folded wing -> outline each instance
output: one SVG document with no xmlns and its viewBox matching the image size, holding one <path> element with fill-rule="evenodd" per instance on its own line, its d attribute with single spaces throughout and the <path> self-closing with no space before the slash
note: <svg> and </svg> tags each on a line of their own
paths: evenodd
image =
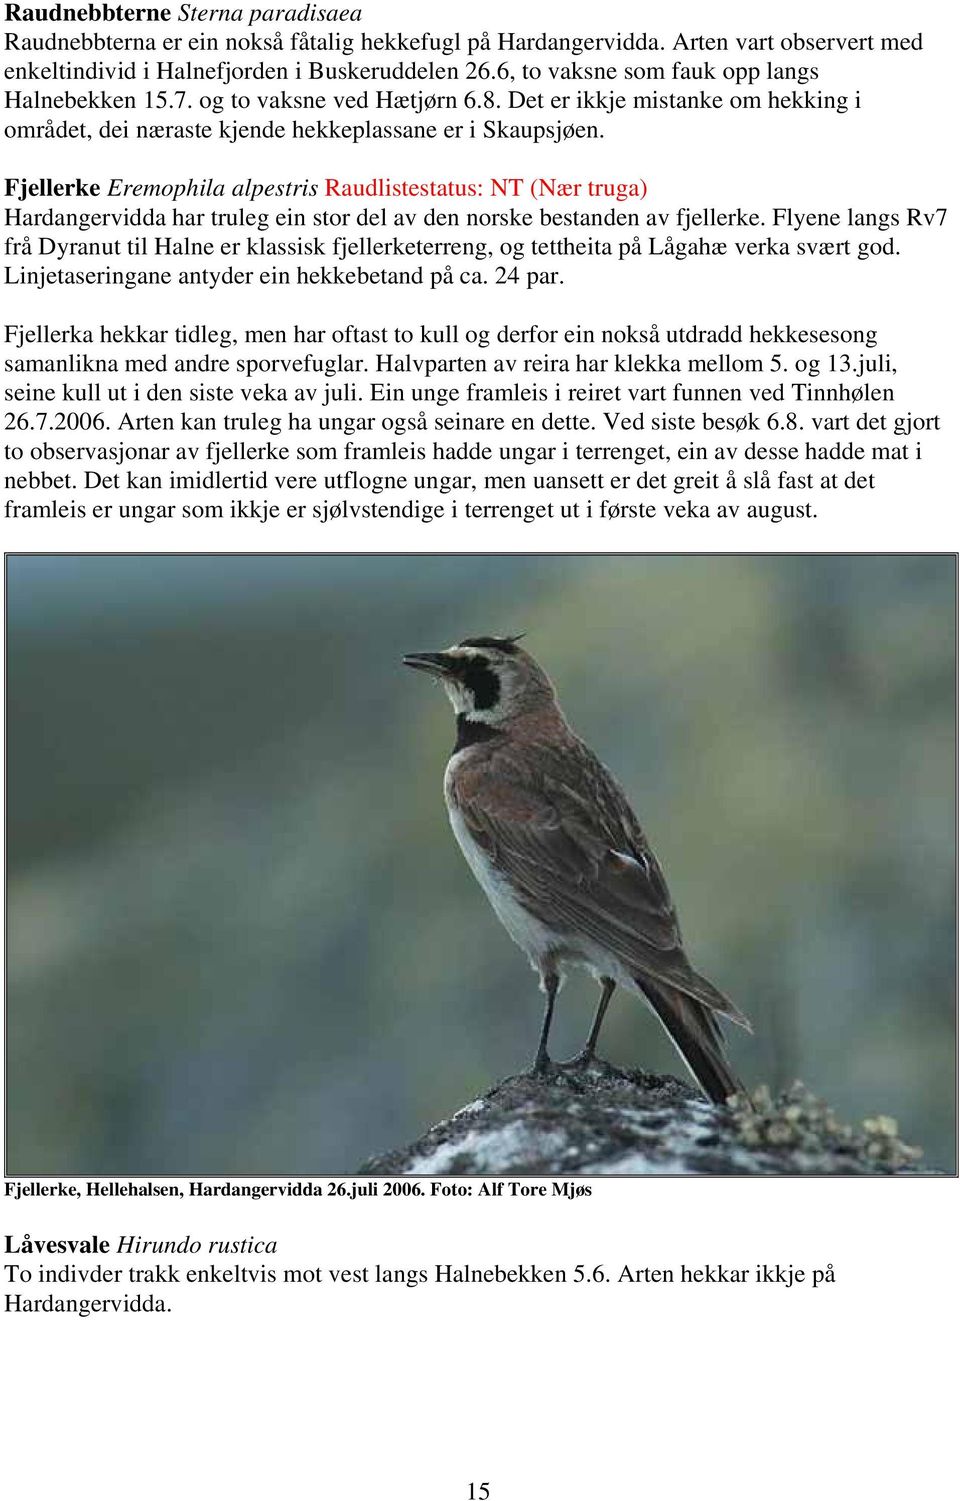
<svg viewBox="0 0 960 1501">
<path fill-rule="evenodd" d="M 578 745 L 565 776 L 563 758 L 554 758 L 547 772 L 530 773 L 528 763 L 506 750 L 460 781 L 455 796 L 468 829 L 498 871 L 506 877 L 521 905 L 559 930 L 586 937 L 612 953 L 638 980 L 673 986 L 684 995 L 749 1030 L 749 1022 L 727 997 L 692 968 L 685 954 L 677 918 L 664 876 L 620 788 L 593 755 Z"/>
</svg>

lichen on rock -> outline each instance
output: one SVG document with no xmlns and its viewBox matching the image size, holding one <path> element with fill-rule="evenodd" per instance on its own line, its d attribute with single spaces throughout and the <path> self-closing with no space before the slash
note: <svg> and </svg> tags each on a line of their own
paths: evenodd
<svg viewBox="0 0 960 1501">
<path fill-rule="evenodd" d="M 456 1175 L 874 1175 L 916 1171 L 920 1152 L 900 1142 L 895 1121 L 880 1114 L 855 1128 L 838 1123 L 832 1110 L 798 1083 L 775 1099 L 766 1086 L 719 1107 L 673 1077 L 619 1069 L 598 1060 L 587 1068 L 554 1067 L 542 1076 L 525 1074 L 509 1077 L 437 1124 L 411 1145 L 371 1159 L 358 1170 L 364 1174 L 437 1176 Z"/>
<path fill-rule="evenodd" d="M 923 1156 L 921 1148 L 906 1145 L 899 1139 L 897 1122 L 891 1116 L 879 1115 L 864 1120 L 859 1128 L 839 1122 L 833 1110 L 799 1081 L 774 1098 L 768 1086 L 761 1085 L 749 1094 L 732 1097 L 729 1107 L 740 1141 L 751 1147 L 788 1149 L 798 1154 L 815 1155 L 826 1152 L 862 1163 L 871 1163 L 879 1170 L 895 1171 L 915 1166 Z"/>
</svg>

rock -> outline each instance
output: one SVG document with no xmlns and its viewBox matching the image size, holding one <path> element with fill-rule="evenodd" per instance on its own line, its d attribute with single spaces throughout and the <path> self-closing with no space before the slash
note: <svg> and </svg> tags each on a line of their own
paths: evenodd
<svg viewBox="0 0 960 1501">
<path fill-rule="evenodd" d="M 508 1175 L 871 1174 L 915 1171 L 920 1152 L 901 1143 L 890 1117 L 877 1116 L 856 1129 L 838 1124 L 829 1108 L 798 1083 L 774 1101 L 765 1088 L 725 1106 L 716 1106 L 673 1077 L 619 1069 L 598 1060 L 586 1069 L 553 1068 L 543 1078 L 525 1074 L 509 1077 L 434 1127 L 410 1145 L 369 1160 L 358 1171 L 378 1175 Z"/>
</svg>

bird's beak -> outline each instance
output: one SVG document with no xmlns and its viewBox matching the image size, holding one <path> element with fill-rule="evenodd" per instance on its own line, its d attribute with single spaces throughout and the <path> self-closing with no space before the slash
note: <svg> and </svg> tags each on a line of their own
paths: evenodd
<svg viewBox="0 0 960 1501">
<path fill-rule="evenodd" d="M 439 678 L 447 677 L 453 671 L 454 665 L 449 655 L 443 652 L 433 653 L 410 653 L 403 657 L 403 664 L 407 666 Z"/>
</svg>

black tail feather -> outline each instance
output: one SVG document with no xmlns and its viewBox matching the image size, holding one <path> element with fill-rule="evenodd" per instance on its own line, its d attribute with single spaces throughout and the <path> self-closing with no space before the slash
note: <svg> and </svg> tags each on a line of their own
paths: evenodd
<svg viewBox="0 0 960 1501">
<path fill-rule="evenodd" d="M 693 1076 L 707 1097 L 716 1103 L 723 1103 L 729 1096 L 744 1092 L 744 1087 L 724 1056 L 722 1035 L 715 1018 L 706 1007 L 671 987 L 656 987 L 638 975 L 637 981 Z"/>
</svg>

